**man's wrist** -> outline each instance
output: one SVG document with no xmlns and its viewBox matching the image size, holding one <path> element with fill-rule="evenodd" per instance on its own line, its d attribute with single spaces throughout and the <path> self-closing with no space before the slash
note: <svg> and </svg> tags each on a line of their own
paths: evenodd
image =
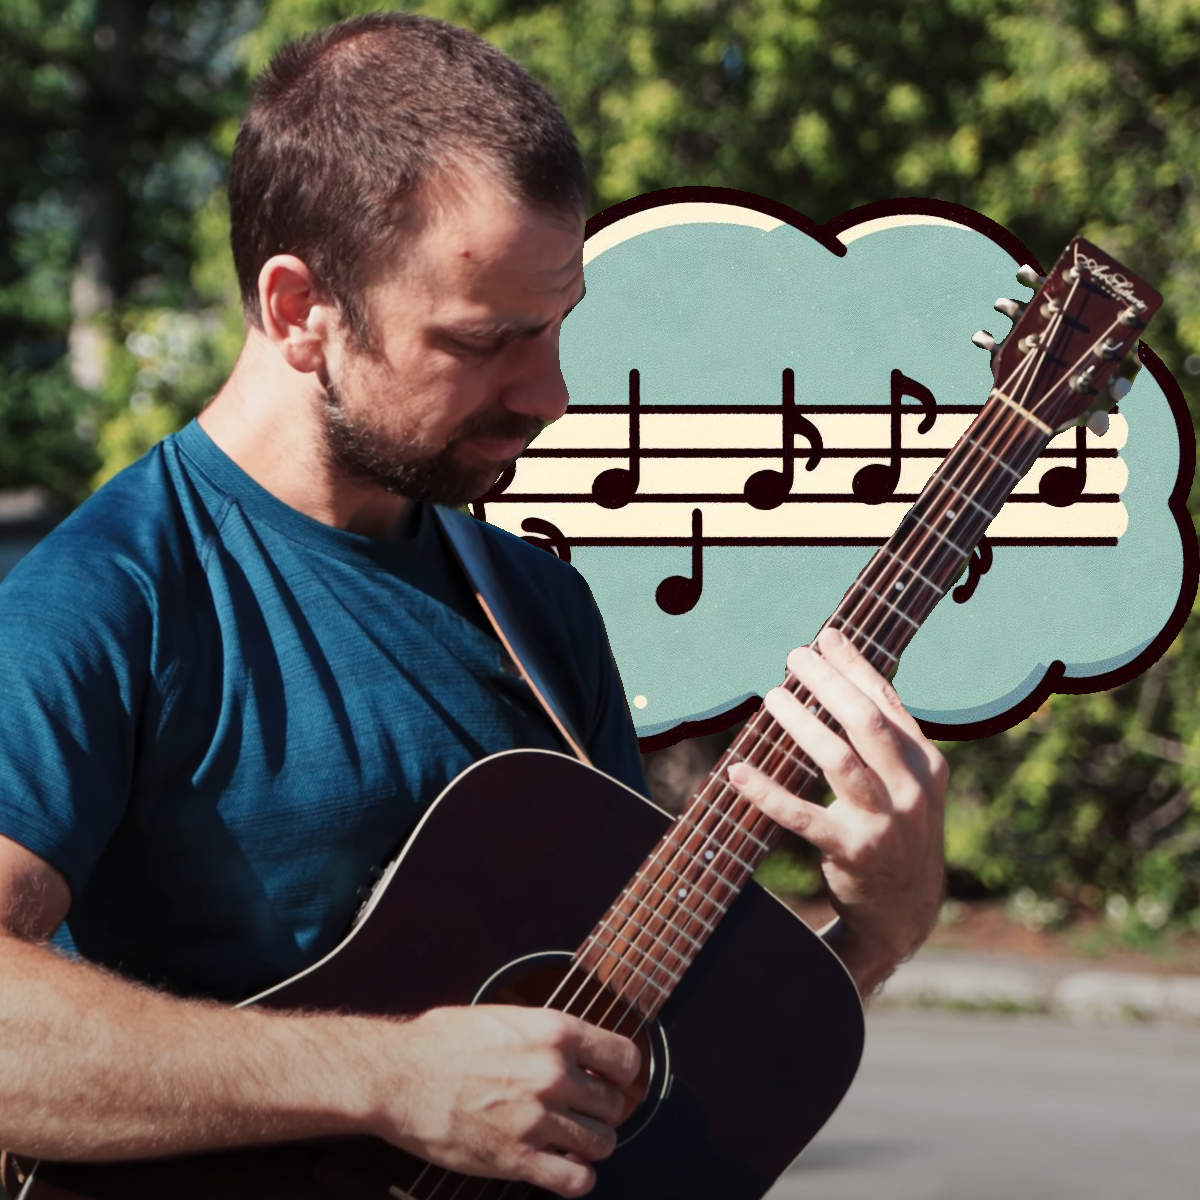
<svg viewBox="0 0 1200 1200">
<path fill-rule="evenodd" d="M 907 955 L 895 952 L 876 939 L 867 938 L 848 924 L 843 917 L 837 916 L 819 931 L 819 935 L 839 958 L 853 979 L 864 1002 L 874 996 Z"/>
</svg>

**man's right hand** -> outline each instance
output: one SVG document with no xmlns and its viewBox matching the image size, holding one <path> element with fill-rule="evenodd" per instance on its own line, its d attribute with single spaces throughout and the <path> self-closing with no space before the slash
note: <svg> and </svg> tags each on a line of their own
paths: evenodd
<svg viewBox="0 0 1200 1200">
<path fill-rule="evenodd" d="M 395 1038 L 396 1026 L 391 1022 L 392 1044 L 400 1049 L 392 1089 L 378 1099 L 372 1133 L 441 1166 L 465 1173 L 527 1182 L 567 1197 L 582 1196 L 594 1186 L 595 1174 L 589 1162 L 610 1156 L 617 1143 L 615 1128 L 628 1110 L 624 1091 L 637 1077 L 641 1055 L 631 1040 L 555 1010 L 494 1005 L 432 1009 L 403 1025 L 403 1037 Z M 376 1061 L 389 1062 L 386 1052 Z"/>
</svg>

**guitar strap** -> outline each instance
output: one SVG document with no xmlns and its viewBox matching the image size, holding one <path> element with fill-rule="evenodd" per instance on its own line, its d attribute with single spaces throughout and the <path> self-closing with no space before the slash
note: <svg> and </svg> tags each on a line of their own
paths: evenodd
<svg viewBox="0 0 1200 1200">
<path fill-rule="evenodd" d="M 555 684 L 555 673 L 546 655 L 536 627 L 537 614 L 520 609 L 506 590 L 492 554 L 476 518 L 454 509 L 431 505 L 446 539 L 468 579 L 487 620 L 535 696 L 575 756 L 590 766 L 590 760 L 583 747 L 583 740 L 573 726 L 563 699 Z"/>
</svg>

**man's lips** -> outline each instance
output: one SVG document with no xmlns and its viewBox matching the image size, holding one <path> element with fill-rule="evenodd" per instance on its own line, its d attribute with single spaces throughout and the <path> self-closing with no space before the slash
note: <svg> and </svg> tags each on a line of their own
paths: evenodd
<svg viewBox="0 0 1200 1200">
<path fill-rule="evenodd" d="M 517 457 L 525 448 L 528 439 L 524 437 L 495 437 L 479 436 L 466 439 L 467 444 L 469 445 L 484 457 L 494 461 L 506 461 Z"/>
</svg>

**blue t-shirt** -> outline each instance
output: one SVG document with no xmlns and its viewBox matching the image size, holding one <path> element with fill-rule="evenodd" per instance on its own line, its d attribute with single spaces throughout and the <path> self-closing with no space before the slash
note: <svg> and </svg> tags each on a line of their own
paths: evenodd
<svg viewBox="0 0 1200 1200">
<path fill-rule="evenodd" d="M 55 866 L 71 886 L 72 908 L 55 942 L 128 975 L 182 993 L 241 999 L 302 970 L 345 935 L 371 870 L 393 856 L 429 804 L 456 774 L 485 754 L 522 746 L 564 750 L 563 741 L 485 622 L 431 510 L 419 505 L 412 536 L 392 541 L 367 538 L 316 522 L 282 503 L 252 480 L 193 422 L 107 484 L 32 550 L 0 586 L 0 830 Z M 559 691 L 595 765 L 644 793 L 633 730 L 598 613 L 582 577 L 565 563 L 491 526 L 483 526 L 493 561 L 522 605 L 533 606 Z"/>
</svg>

